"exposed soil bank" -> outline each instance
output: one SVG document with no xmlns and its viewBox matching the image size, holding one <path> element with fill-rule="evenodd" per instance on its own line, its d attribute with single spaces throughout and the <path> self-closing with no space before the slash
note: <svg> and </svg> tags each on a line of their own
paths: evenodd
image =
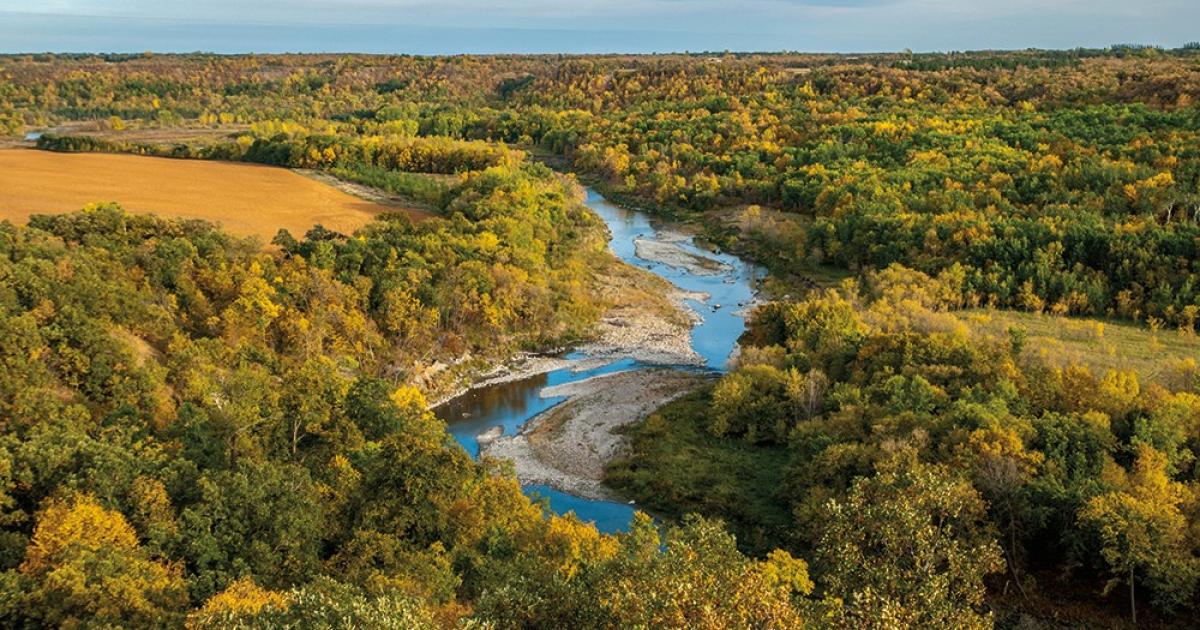
<svg viewBox="0 0 1200 630">
<path fill-rule="evenodd" d="M 542 397 L 568 396 L 567 400 L 528 422 L 517 436 L 480 435 L 481 454 L 513 461 L 518 478 L 525 484 L 545 485 L 586 498 L 611 501 L 613 495 L 602 483 L 605 465 L 619 454 L 624 445 L 624 438 L 615 430 L 640 421 L 658 408 L 714 378 L 712 373 L 659 368 L 652 368 L 613 373 L 544 389 Z"/>
<path fill-rule="evenodd" d="M 700 320 L 699 316 L 684 303 L 685 298 L 704 302 L 707 295 L 683 291 L 656 275 L 624 264 L 613 264 L 598 275 L 596 287 L 599 297 L 611 305 L 596 326 L 596 339 L 581 346 L 578 350 L 590 356 L 612 359 L 633 358 L 644 363 L 656 365 L 703 365 L 704 361 L 692 345 L 691 330 Z"/>
</svg>

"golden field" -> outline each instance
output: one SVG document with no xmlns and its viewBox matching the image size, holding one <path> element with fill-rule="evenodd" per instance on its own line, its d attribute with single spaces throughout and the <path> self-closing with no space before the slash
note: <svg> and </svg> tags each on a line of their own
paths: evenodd
<svg viewBox="0 0 1200 630">
<path fill-rule="evenodd" d="M 404 211 L 417 218 L 424 215 L 420 210 L 381 204 L 355 197 L 326 184 L 282 168 L 250 164 L 95 153 L 59 153 L 26 149 L 0 149 L 0 218 L 23 224 L 31 214 L 48 214 L 75 211 L 92 202 L 118 201 L 128 212 L 151 213 L 166 217 L 197 218 L 215 222 L 233 234 L 270 240 L 282 227 L 298 238 L 316 224 L 341 233 L 350 233 L 382 212 Z"/>
</svg>

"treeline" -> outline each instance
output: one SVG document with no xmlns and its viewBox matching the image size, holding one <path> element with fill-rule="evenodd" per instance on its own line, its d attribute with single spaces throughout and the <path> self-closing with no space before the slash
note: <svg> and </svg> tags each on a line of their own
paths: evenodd
<svg viewBox="0 0 1200 630">
<path fill-rule="evenodd" d="M 967 273 L 961 296 L 963 303 L 1129 318 L 1194 329 L 1200 304 L 1196 239 L 1200 225 L 1200 108 L 1200 73 L 1177 59 L 1160 57 L 1134 78 L 1129 60 L 1098 56 L 1064 68 L 957 68 L 934 72 L 856 65 L 793 70 L 697 63 L 667 72 L 611 73 L 599 63 L 571 62 L 519 94 L 522 106 L 485 113 L 461 131 L 466 136 L 530 141 L 569 157 L 577 169 L 605 178 L 608 190 L 655 206 L 697 212 L 719 209 L 741 221 L 743 246 L 780 273 L 801 275 L 815 266 L 829 265 L 854 270 L 882 269 L 896 261 L 934 275 L 957 264 Z"/>
<path fill-rule="evenodd" d="M 995 587 L 992 604 L 1006 601 L 1006 625 L 1017 622 L 1021 608 L 1036 609 L 1069 593 L 1109 594 L 1157 621 L 1188 626 L 1200 597 L 1200 546 L 1193 532 L 1200 526 L 1200 477 L 1195 455 L 1200 449 L 1200 372 L 1195 359 L 1163 364 L 1157 383 L 1125 371 L 1094 372 L 1084 365 L 1051 366 L 1026 344 L 1023 330 L 1014 327 L 1006 340 L 972 335 L 946 311 L 958 292 L 950 273 L 937 278 L 896 266 L 795 302 L 768 305 L 756 315 L 738 366 L 709 390 L 666 408 L 634 431 L 631 455 L 611 468 L 609 479 L 649 507 L 673 513 L 696 512 L 730 518 L 741 541 L 763 548 L 786 540 L 790 550 L 810 558 L 818 594 L 837 595 L 854 627 L 872 626 L 883 610 L 905 627 L 965 627 L 940 616 L 955 606 L 982 611 L 980 593 L 965 589 L 984 580 Z M 736 485 L 741 495 L 728 492 L 728 485 L 759 467 L 773 468 L 775 485 Z M 712 449 L 698 458 L 715 464 L 696 463 L 695 448 Z"/>
<path fill-rule="evenodd" d="M 494 166 L 514 166 L 524 161 L 524 152 L 480 141 L 464 141 L 441 137 L 353 137 L 325 134 L 310 134 L 300 126 L 299 131 L 281 131 L 265 137 L 252 133 L 237 136 L 234 140 L 205 144 L 167 144 L 123 141 L 90 135 L 68 135 L 46 134 L 38 138 L 36 147 L 46 150 L 70 152 L 110 152 L 163 157 L 243 161 L 297 168 L 322 168 L 373 169 L 422 173 L 451 174 L 482 170 Z"/>
<path fill-rule="evenodd" d="M 1085 54 L 929 56 L 920 59 L 949 65 L 937 70 L 894 64 L 784 65 L 787 59 L 646 60 L 569 59 L 484 107 L 447 105 L 408 108 L 406 115 L 417 132 L 527 144 L 567 157 L 575 169 L 603 178 L 606 190 L 649 206 L 685 212 L 725 211 L 740 219 L 742 248 L 784 275 L 803 275 L 813 267 L 827 265 L 853 270 L 882 269 L 896 261 L 934 275 L 958 263 L 965 272 L 962 303 L 1064 313 L 1118 317 L 1194 329 L 1199 307 L 1196 237 L 1200 229 L 1199 76 L 1184 53 L 1152 51 L 1136 60 L 1092 50 Z"/>
</svg>

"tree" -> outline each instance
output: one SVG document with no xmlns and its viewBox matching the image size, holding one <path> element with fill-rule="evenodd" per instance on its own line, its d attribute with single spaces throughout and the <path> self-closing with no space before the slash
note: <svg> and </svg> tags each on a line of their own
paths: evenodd
<svg viewBox="0 0 1200 630">
<path fill-rule="evenodd" d="M 906 448 L 882 463 L 876 476 L 857 479 L 845 500 L 831 500 L 826 507 L 826 525 L 817 544 L 817 562 L 825 595 L 835 602 L 835 613 L 846 625 L 863 628 L 908 627 L 986 628 L 991 626 L 991 614 L 983 610 L 984 578 L 1005 568 L 1002 556 L 989 528 L 984 524 L 985 504 L 968 482 L 951 475 L 945 468 L 916 462 L 915 453 Z"/>
<path fill-rule="evenodd" d="M 783 413 L 785 402 L 785 373 L 769 365 L 749 365 L 723 377 L 714 388 L 712 418 L 709 429 L 715 436 L 738 435 L 752 443 L 759 442 L 784 441 L 791 424 L 790 414 Z"/>
<path fill-rule="evenodd" d="M 1123 580 L 1128 586 L 1131 619 L 1137 623 L 1135 586 L 1140 582 L 1151 589 L 1155 603 L 1168 610 L 1185 602 L 1194 594 L 1200 571 L 1200 557 L 1196 556 L 1189 538 L 1188 522 L 1179 508 L 1191 497 L 1185 487 L 1170 480 L 1166 472 L 1168 465 L 1167 457 L 1150 446 L 1143 444 L 1136 446 L 1136 458 L 1125 488 L 1095 496 L 1079 512 L 1080 525 L 1093 530 L 1101 542 L 1100 553 L 1112 572 L 1112 577 L 1105 586 L 1104 593 L 1108 593 Z"/>
<path fill-rule="evenodd" d="M 639 514 L 628 534 L 622 535 L 621 548 L 611 565 L 604 567 L 603 581 L 597 594 L 610 612 L 616 627 L 669 628 L 799 628 L 804 624 L 792 597 L 810 593 L 813 587 L 805 563 L 782 551 L 772 552 L 764 562 L 750 561 L 738 552 L 732 538 L 719 523 L 692 516 L 685 518 L 682 526 L 668 527 L 661 538 L 648 517 Z"/>
<path fill-rule="evenodd" d="M 187 619 L 187 627 L 191 630 L 214 627 L 230 627 L 236 619 L 257 616 L 266 608 L 285 610 L 288 606 L 289 600 L 284 594 L 259 587 L 251 577 L 243 577 L 234 581 L 223 591 L 209 598 L 200 609 L 190 614 Z"/>
<path fill-rule="evenodd" d="M 966 444 L 967 458 L 973 467 L 973 482 L 986 500 L 996 522 L 1004 531 L 1001 542 L 1007 565 L 1019 590 L 1026 595 L 1018 569 L 1020 551 L 1019 532 L 1023 534 L 1023 524 L 1034 519 L 1026 491 L 1027 485 L 1044 459 L 1040 452 L 1027 450 L 1016 430 L 997 424 L 972 431 Z"/>
<path fill-rule="evenodd" d="M 155 560 L 140 547 L 136 533 L 120 513 L 106 509 L 89 496 L 81 495 L 67 501 L 51 500 L 40 515 L 19 572 L 28 579 L 29 589 L 25 594 L 23 611 L 28 617 L 53 626 L 76 627 L 83 625 L 102 625 L 118 627 L 158 627 L 171 625 L 186 604 L 186 591 L 180 567 Z"/>
<path fill-rule="evenodd" d="M 288 628 L 303 628 L 317 630 L 434 630 L 438 627 L 431 611 L 414 600 L 399 594 L 368 595 L 359 589 L 323 577 L 283 594 L 265 591 L 246 581 L 240 581 L 208 601 L 203 609 L 189 618 L 188 630 L 276 630 Z M 463 624 L 463 628 L 470 628 L 472 624 Z"/>
<path fill-rule="evenodd" d="M 729 628 L 802 628 L 804 623 L 800 610 L 801 598 L 813 591 L 806 564 L 783 551 L 774 551 L 763 561 L 750 560 L 738 551 L 733 538 L 719 522 L 688 515 L 681 524 L 661 529 L 646 515 L 638 512 L 629 531 L 614 537 L 600 534 L 572 517 L 552 517 L 531 547 L 513 555 L 505 573 L 494 573 L 495 587 L 479 599 L 476 618 L 502 627 L 665 628 L 715 630 Z M 488 571 L 495 572 L 507 563 L 497 561 Z"/>
<path fill-rule="evenodd" d="M 320 448 L 325 454 L 346 452 L 358 447 L 362 440 L 357 428 L 342 412 L 342 404 L 351 383 L 338 372 L 338 366 L 328 357 L 311 358 L 285 374 L 282 385 L 281 410 L 282 425 L 276 429 L 279 441 L 292 460 L 301 461 L 306 451 Z"/>
<path fill-rule="evenodd" d="M 814 417 L 821 411 L 829 385 L 828 380 L 823 373 L 815 369 L 810 370 L 807 374 L 802 374 L 795 368 L 787 370 L 784 381 L 784 389 L 788 400 L 793 410 L 793 420 L 796 422 Z"/>
<path fill-rule="evenodd" d="M 189 582 L 193 596 L 206 597 L 224 588 L 235 579 L 247 573 L 252 574 L 264 587 L 279 588 L 310 579 L 320 571 L 320 544 L 329 531 L 324 526 L 325 506 L 307 469 L 295 464 L 245 460 L 234 469 L 204 473 L 196 483 L 199 497 L 180 512 L 178 542 L 191 574 Z"/>
</svg>

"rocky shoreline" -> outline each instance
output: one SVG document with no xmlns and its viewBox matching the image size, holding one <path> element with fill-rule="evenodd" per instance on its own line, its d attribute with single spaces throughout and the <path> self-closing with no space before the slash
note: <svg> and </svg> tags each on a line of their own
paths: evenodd
<svg viewBox="0 0 1200 630">
<path fill-rule="evenodd" d="M 669 297 L 679 311 L 678 315 L 670 316 L 629 305 L 618 305 L 609 310 L 596 325 L 597 339 L 577 348 L 588 356 L 613 360 L 632 358 L 646 364 L 659 365 L 704 365 L 704 359 L 696 352 L 691 342 L 691 328 L 701 320 L 700 315 L 686 305 L 683 300 L 705 301 L 708 297 L 701 293 L 691 293 L 675 290 Z"/>
<path fill-rule="evenodd" d="M 635 254 L 638 258 L 680 269 L 697 276 L 714 276 L 728 273 L 732 270 L 729 265 L 716 259 L 696 254 L 685 249 L 676 240 L 639 238 L 634 240 Z"/>
<path fill-rule="evenodd" d="M 716 378 L 712 372 L 663 368 L 650 368 L 617 372 L 544 389 L 542 397 L 568 397 L 565 401 L 531 420 L 514 436 L 501 436 L 498 431 L 484 432 L 479 437 L 482 455 L 513 461 L 518 479 L 524 484 L 544 485 L 589 499 L 611 500 L 615 497 L 603 484 L 604 471 L 607 463 L 620 454 L 625 442 L 618 429 L 640 421 L 660 407 Z"/>
<path fill-rule="evenodd" d="M 705 302 L 709 297 L 703 293 L 683 291 L 649 272 L 624 265 L 615 265 L 597 275 L 597 291 L 611 305 L 596 324 L 594 339 L 572 348 L 587 356 L 581 359 L 567 359 L 554 352 L 540 354 L 522 353 L 470 379 L 469 384 L 462 385 L 431 400 L 428 407 L 433 408 L 477 388 L 514 381 L 565 368 L 581 371 L 594 368 L 613 361 L 630 358 L 649 365 L 676 366 L 703 366 L 705 361 L 692 346 L 691 330 L 703 318 L 684 301 Z"/>
</svg>

